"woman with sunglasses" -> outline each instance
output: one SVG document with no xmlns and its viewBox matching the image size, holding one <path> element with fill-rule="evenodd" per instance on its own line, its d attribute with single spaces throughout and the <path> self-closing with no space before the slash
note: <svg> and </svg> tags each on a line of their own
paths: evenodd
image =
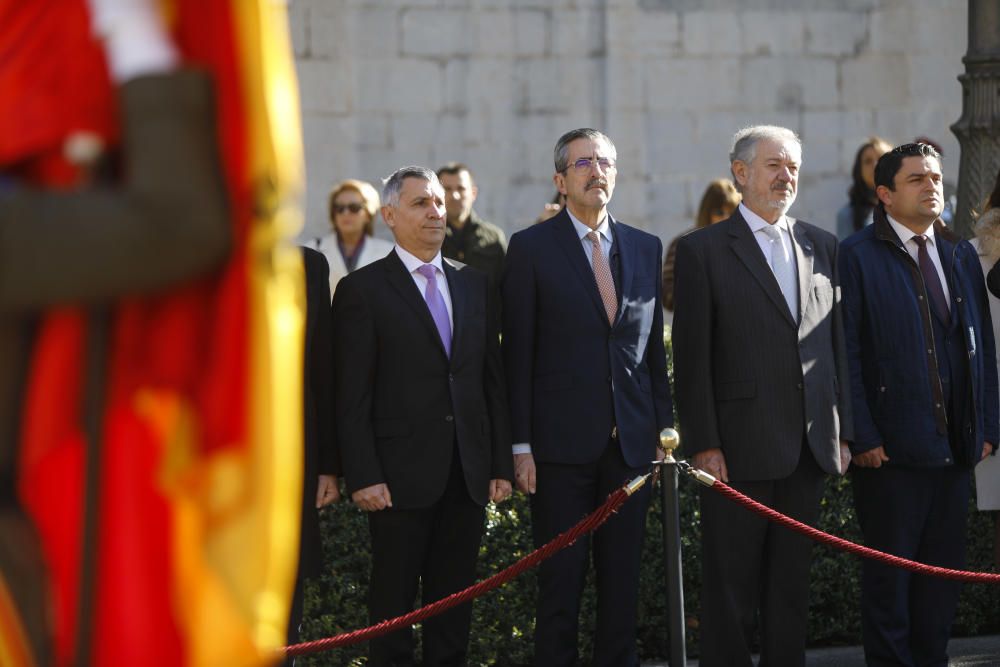
<svg viewBox="0 0 1000 667">
<path fill-rule="evenodd" d="M 373 237 L 375 217 L 380 207 L 379 195 L 370 183 L 354 179 L 347 179 L 335 185 L 330 194 L 328 210 L 332 233 L 316 239 L 311 245 L 325 255 L 329 264 L 329 281 L 331 298 L 340 279 L 349 273 L 387 255 L 393 248 L 393 243 Z"/>
</svg>

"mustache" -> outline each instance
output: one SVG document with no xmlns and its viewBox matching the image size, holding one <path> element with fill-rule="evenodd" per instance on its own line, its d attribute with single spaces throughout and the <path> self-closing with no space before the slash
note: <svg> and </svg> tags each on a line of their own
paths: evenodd
<svg viewBox="0 0 1000 667">
<path fill-rule="evenodd" d="M 589 189 L 593 187 L 600 187 L 603 189 L 607 189 L 607 180 L 603 178 L 597 177 L 599 178 L 594 178 L 588 181 L 586 188 Z"/>
</svg>

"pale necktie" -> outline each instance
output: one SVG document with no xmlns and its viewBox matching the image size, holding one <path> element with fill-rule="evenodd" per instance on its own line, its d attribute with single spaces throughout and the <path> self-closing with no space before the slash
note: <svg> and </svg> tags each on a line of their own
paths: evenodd
<svg viewBox="0 0 1000 667">
<path fill-rule="evenodd" d="M 592 231 L 586 235 L 592 245 L 592 267 L 596 281 L 607 315 L 610 324 L 614 323 L 618 308 L 618 302 L 614 284 L 608 263 L 604 256 L 601 246 L 599 236 L 596 232 Z"/>
<path fill-rule="evenodd" d="M 425 263 L 416 270 L 427 279 L 427 285 L 425 289 L 424 297 L 439 334 L 446 353 L 450 358 L 450 349 L 452 336 L 451 323 L 443 297 L 437 286 L 436 271 L 435 266 Z"/>
<path fill-rule="evenodd" d="M 771 268 L 793 318 L 797 323 L 799 319 L 798 287 L 794 253 L 790 241 L 778 226 L 769 224 L 763 227 L 763 232 L 769 237 L 771 246 Z"/>
</svg>

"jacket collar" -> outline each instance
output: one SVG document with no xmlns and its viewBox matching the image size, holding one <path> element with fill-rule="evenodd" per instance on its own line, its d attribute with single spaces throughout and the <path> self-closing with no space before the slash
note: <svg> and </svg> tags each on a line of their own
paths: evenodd
<svg viewBox="0 0 1000 667">
<path fill-rule="evenodd" d="M 903 247 L 902 243 L 890 224 L 883 205 L 880 202 L 873 210 L 873 224 L 874 234 L 877 239 L 890 242 L 900 247 Z M 939 216 L 933 224 L 935 235 L 951 246 L 956 244 L 963 239 L 947 226 Z"/>
</svg>

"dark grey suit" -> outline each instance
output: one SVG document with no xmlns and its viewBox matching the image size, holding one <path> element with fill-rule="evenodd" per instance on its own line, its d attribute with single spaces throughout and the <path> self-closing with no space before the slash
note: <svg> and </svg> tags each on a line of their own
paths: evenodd
<svg viewBox="0 0 1000 667">
<path fill-rule="evenodd" d="M 847 378 L 846 357 L 840 315 L 835 236 L 808 224 L 790 218 L 797 270 L 799 293 L 799 325 L 792 316 L 771 270 L 746 221 L 738 211 L 725 222 L 684 235 L 677 248 L 674 328 L 675 393 L 685 450 L 689 455 L 718 447 L 724 453 L 731 485 L 769 505 L 807 522 L 816 518 L 823 472 L 839 473 L 839 440 L 852 437 L 848 392 L 839 392 Z M 768 664 L 794 664 L 800 660 L 805 635 L 810 547 L 808 541 L 772 528 L 708 490 L 702 497 L 703 548 L 702 665 L 748 665 L 755 608 L 761 608 L 762 652 Z"/>
</svg>

